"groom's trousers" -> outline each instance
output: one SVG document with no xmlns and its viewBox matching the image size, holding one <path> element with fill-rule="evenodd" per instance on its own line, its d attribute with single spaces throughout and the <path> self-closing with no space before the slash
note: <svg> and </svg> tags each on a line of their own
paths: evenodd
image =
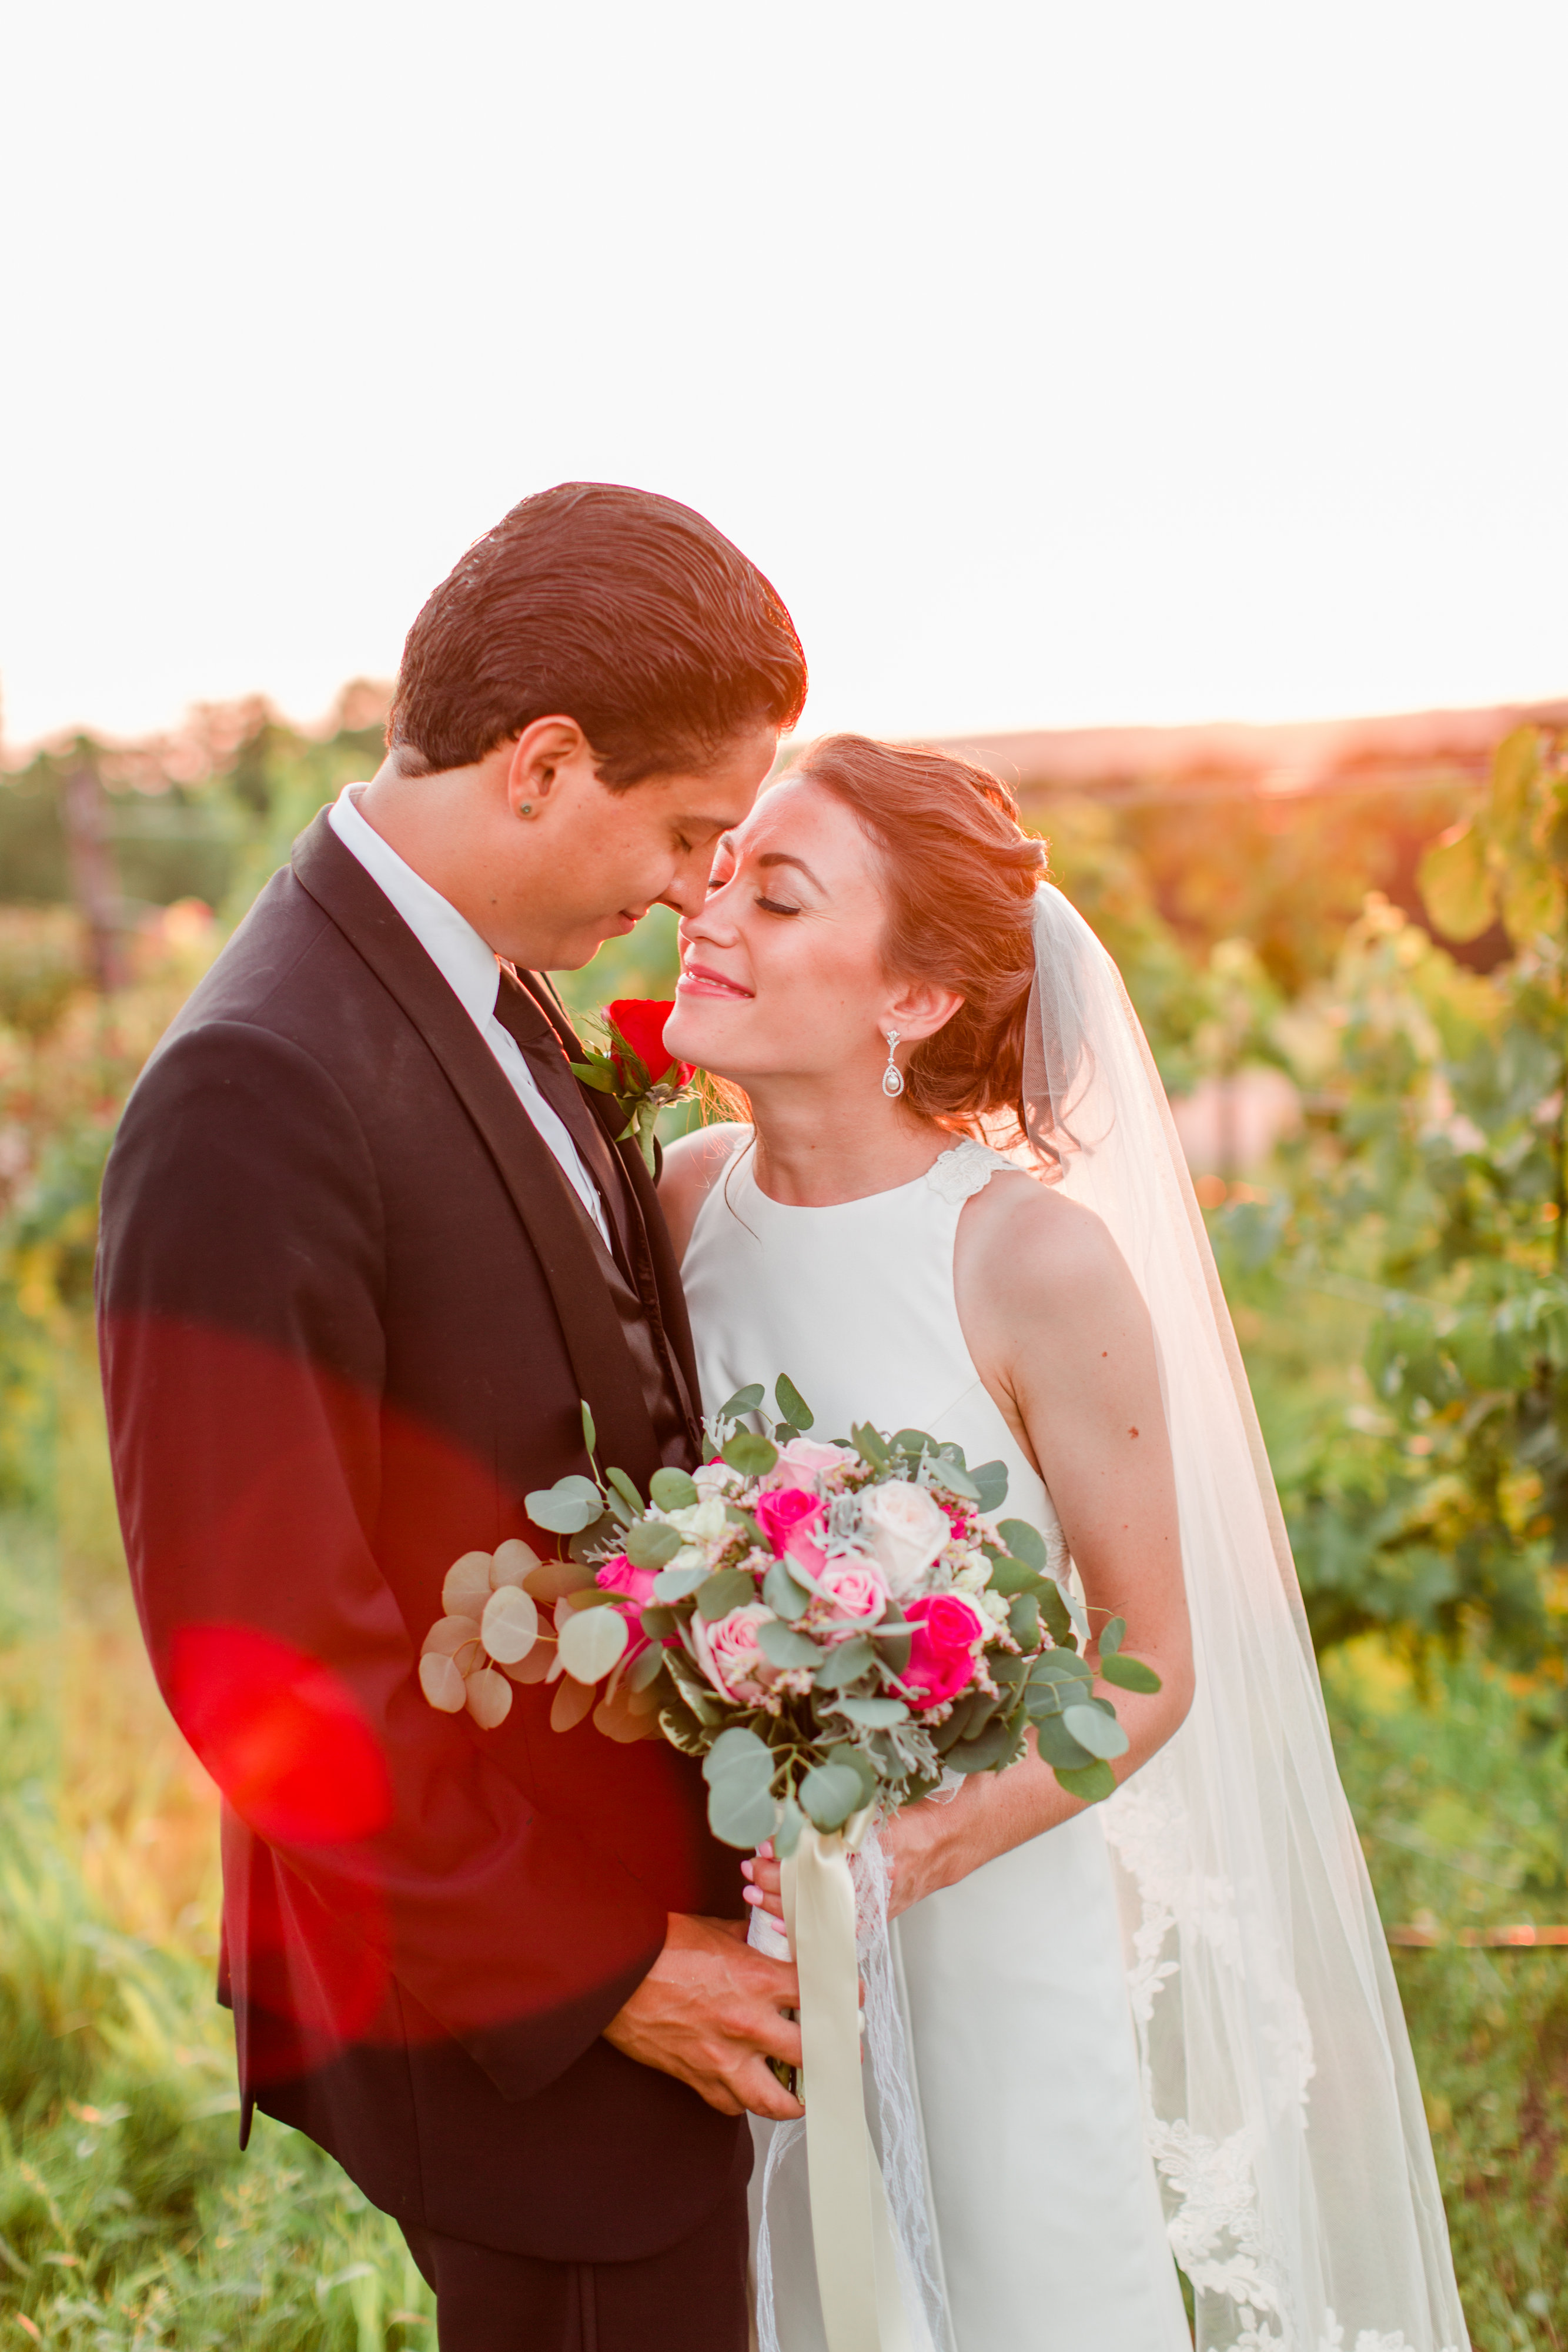
<svg viewBox="0 0 1568 2352">
<path fill-rule="evenodd" d="M 437 2296 L 439 2352 L 747 2352 L 748 2323 L 747 2195 L 743 2185 L 730 2189 L 695 2232 L 657 2255 L 624 2262 L 559 2263 L 497 2251 L 436 2234 L 407 2222 L 401 2224 L 417 2264 Z"/>
</svg>

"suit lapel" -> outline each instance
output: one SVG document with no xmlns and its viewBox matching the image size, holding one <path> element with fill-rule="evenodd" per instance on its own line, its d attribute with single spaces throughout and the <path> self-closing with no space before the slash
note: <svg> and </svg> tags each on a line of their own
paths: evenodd
<svg viewBox="0 0 1568 2352">
<path fill-rule="evenodd" d="M 617 1140 L 622 1119 L 608 1097 L 576 1081 L 579 1093 L 623 1170 L 653 1293 L 647 1302 L 659 1318 L 678 1373 L 686 1389 L 688 1408 L 700 1395 L 700 1386 L 684 1287 L 656 1189 L 635 1139 Z M 544 974 L 518 971 L 515 976 L 555 1029 L 569 1060 L 581 1059 L 584 1050 L 553 986 Z"/>
<path fill-rule="evenodd" d="M 552 1297 L 579 1386 L 614 1454 L 634 1478 L 658 1465 L 659 1452 L 643 1387 L 601 1269 L 590 1223 L 558 1163 L 518 1101 L 491 1052 L 442 975 L 378 886 L 337 837 L 322 811 L 296 845 L 292 867 L 298 882 L 350 941 L 427 1045 L 483 1139 L 532 1244 Z"/>
</svg>

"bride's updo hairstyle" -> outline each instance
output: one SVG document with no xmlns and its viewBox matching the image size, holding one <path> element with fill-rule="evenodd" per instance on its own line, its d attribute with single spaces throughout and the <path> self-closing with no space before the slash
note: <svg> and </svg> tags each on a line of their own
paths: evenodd
<svg viewBox="0 0 1568 2352">
<path fill-rule="evenodd" d="M 944 1026 L 915 1047 L 905 1067 L 905 1099 L 914 1111 L 950 1128 L 971 1132 L 998 1116 L 1021 1123 L 1027 1015 L 1034 971 L 1034 898 L 1046 869 L 1046 845 L 1022 832 L 1015 795 L 999 777 L 936 750 L 890 745 L 854 734 L 837 734 L 811 745 L 789 773 L 815 782 L 850 809 L 879 852 L 886 884 L 887 921 L 880 952 L 891 977 L 931 983 L 961 994 L 964 1003 Z"/>
</svg>

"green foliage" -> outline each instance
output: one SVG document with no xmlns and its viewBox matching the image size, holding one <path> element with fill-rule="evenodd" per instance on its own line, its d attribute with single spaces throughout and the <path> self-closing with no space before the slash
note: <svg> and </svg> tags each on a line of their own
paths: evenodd
<svg viewBox="0 0 1568 2352">
<path fill-rule="evenodd" d="M 1483 979 L 1460 968 L 1423 929 L 1375 898 L 1350 931 L 1330 989 L 1295 1022 L 1291 1039 L 1312 1111 L 1306 1134 L 1286 1157 L 1281 1196 L 1228 1206 L 1215 1223 L 1223 1269 L 1246 1297 L 1278 1315 L 1291 1288 L 1335 1292 L 1365 1309 L 1363 1394 L 1319 1416 L 1278 1470 L 1313 1632 L 1321 1648 L 1379 1626 L 1416 1653 L 1478 1633 L 1510 1667 L 1542 1676 L 1540 1704 L 1559 1689 L 1568 1531 L 1568 1289 L 1564 1256 L 1564 1089 L 1568 1076 L 1568 941 L 1555 864 L 1563 791 L 1562 754 L 1531 737 L 1501 747 L 1490 796 L 1470 828 L 1485 845 L 1489 883 L 1509 919 L 1528 926 L 1511 960 Z"/>
</svg>

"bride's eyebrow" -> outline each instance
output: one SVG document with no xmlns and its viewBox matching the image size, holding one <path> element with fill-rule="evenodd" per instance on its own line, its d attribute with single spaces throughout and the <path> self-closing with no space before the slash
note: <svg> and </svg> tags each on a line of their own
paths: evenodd
<svg viewBox="0 0 1568 2352">
<path fill-rule="evenodd" d="M 802 859 L 786 853 L 775 852 L 763 854 L 757 860 L 758 866 L 764 869 L 780 866 L 789 866 L 798 869 L 818 891 L 826 896 L 824 886 Z"/>
</svg>

